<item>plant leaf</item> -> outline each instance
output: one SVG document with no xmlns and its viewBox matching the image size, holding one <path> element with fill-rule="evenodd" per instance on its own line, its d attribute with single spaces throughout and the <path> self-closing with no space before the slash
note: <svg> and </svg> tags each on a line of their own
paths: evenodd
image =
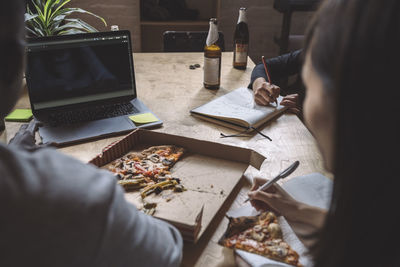
<svg viewBox="0 0 400 267">
<path fill-rule="evenodd" d="M 105 20 L 101 17 L 91 12 L 84 10 L 80 8 L 66 8 L 62 9 L 57 11 L 58 12 L 53 13 L 53 16 L 63 15 L 68 16 L 73 13 L 79 13 L 91 15 L 99 19 L 103 22 L 106 27 L 107 25 L 107 24 Z"/>
<path fill-rule="evenodd" d="M 66 17 L 74 13 L 79 13 L 91 15 L 99 19 L 107 26 L 106 21 L 101 17 L 91 12 L 78 8 L 69 8 L 64 6 L 72 0 L 31 0 L 36 13 L 31 11 L 28 4 L 27 7 L 25 16 L 25 23 L 28 33 L 38 36 L 42 36 L 60 34 L 67 34 L 98 31 L 97 29 L 80 19 L 67 19 Z"/>
<path fill-rule="evenodd" d="M 87 32 L 97 32 L 97 30 L 93 27 L 85 23 L 82 23 L 82 21 L 72 21 L 74 22 L 69 22 L 57 28 L 57 31 L 63 31 L 67 29 L 72 29 L 81 30 Z"/>
<path fill-rule="evenodd" d="M 84 31 L 73 29 L 67 29 L 69 30 L 62 31 L 57 34 L 60 35 L 65 35 L 72 34 L 85 33 Z"/>
<path fill-rule="evenodd" d="M 61 10 L 62 10 L 61 8 L 65 5 L 71 1 L 72 0 L 65 0 L 65 1 L 59 4 L 55 10 L 50 18 L 51 19 L 55 16 L 56 16 L 57 13 Z"/>
<path fill-rule="evenodd" d="M 98 30 L 94 27 L 80 19 L 65 19 L 65 21 L 71 22 L 78 23 L 83 27 L 84 27 L 87 32 L 98 32 Z"/>
<path fill-rule="evenodd" d="M 33 14 L 25 13 L 25 22 L 29 21 L 30 20 L 34 19 L 39 16 L 37 15 L 39 14 Z"/>
</svg>

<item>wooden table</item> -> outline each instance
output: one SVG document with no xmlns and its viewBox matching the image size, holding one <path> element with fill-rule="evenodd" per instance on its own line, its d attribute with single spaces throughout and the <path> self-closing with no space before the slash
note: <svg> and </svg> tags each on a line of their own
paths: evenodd
<svg viewBox="0 0 400 267">
<path fill-rule="evenodd" d="M 197 119 L 189 115 L 190 110 L 239 87 L 246 87 L 250 81 L 250 77 L 254 64 L 250 59 L 246 70 L 237 70 L 232 67 L 232 52 L 224 52 L 222 58 L 221 89 L 214 91 L 204 89 L 202 84 L 203 78 L 203 68 L 189 69 L 190 65 L 198 63 L 203 66 L 203 53 L 135 53 L 134 57 L 137 89 L 139 98 L 158 116 L 164 121 L 163 127 L 155 130 L 157 131 L 186 136 L 233 145 L 250 148 L 262 154 L 267 158 L 260 171 L 249 166 L 242 180 L 228 199 L 197 244 L 185 243 L 184 249 L 183 266 L 234 266 L 234 259 L 232 251 L 218 245 L 217 241 L 223 233 L 228 222 L 223 215 L 230 209 L 235 209 L 241 206 L 249 189 L 251 179 L 255 176 L 269 178 L 276 174 L 295 160 L 299 160 L 301 164 L 292 176 L 297 176 L 313 172 L 319 172 L 328 175 L 323 168 L 323 162 L 313 137 L 297 116 L 290 114 L 285 114 L 266 126 L 262 131 L 273 139 L 272 143 L 259 135 L 242 138 L 220 138 L 220 133 L 236 133 L 233 130 Z M 99 153 L 102 148 L 121 137 L 122 136 L 61 148 L 60 151 L 86 162 Z M 12 123 L 6 122 L 6 129 L 1 135 L 1 140 L 8 141 L 20 127 L 20 123 Z M 26 90 L 16 106 L 20 108 L 30 108 Z"/>
</svg>

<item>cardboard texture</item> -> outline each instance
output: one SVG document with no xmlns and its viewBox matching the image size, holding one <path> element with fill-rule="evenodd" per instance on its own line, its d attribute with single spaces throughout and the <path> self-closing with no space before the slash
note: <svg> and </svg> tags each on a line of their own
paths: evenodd
<svg viewBox="0 0 400 267">
<path fill-rule="evenodd" d="M 157 145 L 173 145 L 184 147 L 187 151 L 184 155 L 171 169 L 173 176 L 181 179 L 181 183 L 188 190 L 177 194 L 167 189 L 158 195 L 152 194 L 146 197 L 144 201 L 157 203 L 156 211 L 154 217 L 164 220 L 174 225 L 181 233 L 185 240 L 195 242 L 199 239 L 241 178 L 244 172 L 250 164 L 258 170 L 266 158 L 253 150 L 179 136 L 139 129 L 134 131 L 122 139 L 104 148 L 102 153 L 89 162 L 97 166 L 102 167 L 131 151 L 140 151 L 145 148 Z M 139 191 L 125 192 L 126 200 L 141 209 L 143 203 Z"/>
</svg>

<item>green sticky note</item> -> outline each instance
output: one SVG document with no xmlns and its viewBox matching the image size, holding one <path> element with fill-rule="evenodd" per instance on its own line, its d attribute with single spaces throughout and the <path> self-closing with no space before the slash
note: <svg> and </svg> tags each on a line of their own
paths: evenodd
<svg viewBox="0 0 400 267">
<path fill-rule="evenodd" d="M 159 120 L 151 113 L 141 113 L 143 114 L 133 115 L 128 117 L 134 122 L 140 124 L 144 124 L 153 122 L 157 122 Z"/>
<path fill-rule="evenodd" d="M 7 116 L 5 118 L 6 121 L 23 122 L 27 122 L 31 120 L 33 116 L 31 109 L 16 109 L 13 111 Z"/>
</svg>

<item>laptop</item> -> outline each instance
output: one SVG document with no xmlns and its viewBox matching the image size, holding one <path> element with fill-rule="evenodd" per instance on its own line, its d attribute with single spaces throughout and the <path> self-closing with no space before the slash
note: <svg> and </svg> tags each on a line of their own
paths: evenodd
<svg viewBox="0 0 400 267">
<path fill-rule="evenodd" d="M 29 38 L 27 42 L 26 55 L 27 53 L 26 80 L 32 110 L 35 119 L 40 122 L 39 131 L 43 143 L 50 143 L 60 146 L 128 132 L 138 127 L 148 128 L 162 125 L 162 121 L 142 102 L 138 99 L 136 90 L 130 31 L 120 31 L 102 32 L 46 37 Z M 152 112 L 150 123 L 137 125 L 128 117 L 137 114 L 146 114 Z"/>
</svg>

